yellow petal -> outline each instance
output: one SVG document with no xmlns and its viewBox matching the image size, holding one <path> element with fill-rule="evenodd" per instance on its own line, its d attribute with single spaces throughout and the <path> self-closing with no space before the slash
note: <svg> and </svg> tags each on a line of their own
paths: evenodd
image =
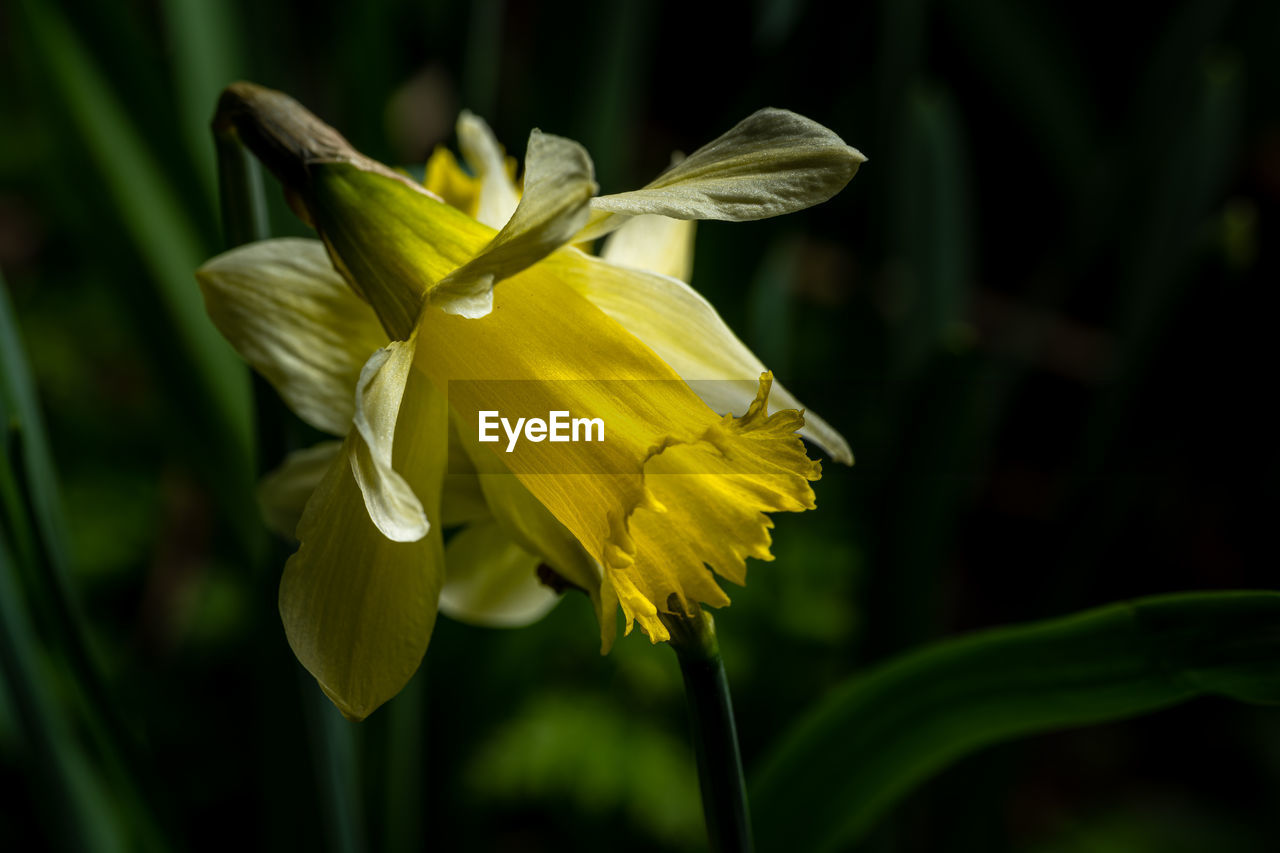
<svg viewBox="0 0 1280 853">
<path fill-rule="evenodd" d="M 443 574 L 443 550 L 438 524 L 418 542 L 396 543 L 383 536 L 371 522 L 352 471 L 351 452 L 359 434 L 353 432 L 308 503 L 297 531 L 302 544 L 286 565 L 280 588 L 280 608 L 288 639 L 297 657 L 343 713 L 351 719 L 362 719 L 401 689 L 418 666 L 431 636 Z M 437 515 L 440 479 L 446 463 L 447 403 L 423 376 L 412 374 L 400 413 L 394 465 L 424 498 L 428 512 Z"/>
<path fill-rule="evenodd" d="M 388 538 L 397 542 L 413 542 L 425 536 L 430 526 L 419 498 L 392 465 L 394 439 L 397 431 L 397 422 L 414 361 L 415 343 L 412 338 L 407 341 L 396 341 L 374 353 L 363 369 L 357 386 L 353 433 L 349 442 L 353 475 L 364 497 L 369 516 L 379 530 Z M 447 428 L 444 436 L 432 437 L 409 433 L 409 441 L 447 440 Z"/>
<path fill-rule="evenodd" d="M 630 219 L 620 228 L 609 236 L 600 256 L 611 263 L 645 270 L 684 281 L 690 281 L 692 271 L 695 222 L 679 220 L 657 215 L 642 215 Z"/>
<path fill-rule="evenodd" d="M 658 214 L 679 219 L 755 220 L 790 213 L 828 200 L 846 185 L 866 158 L 824 126 L 789 111 L 767 107 L 749 116 L 725 134 L 694 152 L 640 190 L 594 198 L 591 221 L 578 240 L 595 238 L 619 227 L 628 215 Z"/>
<path fill-rule="evenodd" d="M 474 522 L 492 520 L 492 514 L 485 498 L 476 470 L 467 453 L 456 428 L 455 420 L 451 413 L 449 424 L 448 466 L 443 486 L 441 523 L 447 528 L 456 527 Z"/>
<path fill-rule="evenodd" d="M 483 251 L 451 273 L 430 292 L 430 301 L 447 313 L 472 318 L 483 317 L 492 310 L 494 284 L 532 265 L 571 240 L 587 221 L 589 201 L 596 191 L 591 160 L 583 148 L 575 142 L 535 130 L 529 138 L 524 193 L 509 220 Z"/>
<path fill-rule="evenodd" d="M 326 441 L 288 454 L 280 466 L 262 479 L 257 490 L 258 501 L 268 528 L 287 540 L 294 541 L 296 529 L 306 504 L 343 447 L 342 441 Z"/>
<path fill-rule="evenodd" d="M 748 543 L 756 554 L 758 537 L 744 529 L 751 524 L 765 530 L 768 510 L 812 505 L 807 479 L 817 475 L 796 434 L 774 434 L 782 424 L 799 427 L 799 413 L 754 430 L 757 418 L 745 418 L 741 429 L 719 418 L 656 354 L 559 279 L 551 265 L 537 265 L 495 292 L 496 309 L 483 319 L 467 320 L 431 310 L 424 312 L 419 333 L 418 367 L 448 384 L 450 405 L 459 416 L 460 431 L 477 437 L 474 460 L 485 486 L 484 453 L 497 460 L 606 568 L 601 589 L 618 594 L 630 627 L 637 620 L 653 640 L 668 637 L 657 612 L 685 612 L 690 602 L 725 603 L 697 555 L 724 556 L 709 545 L 724 538 Z M 710 484 L 702 497 L 714 501 L 729 497 L 745 502 L 715 515 L 697 515 L 693 525 L 675 509 L 672 537 L 685 557 L 675 574 L 666 571 L 665 557 L 644 552 L 628 530 L 632 514 L 644 506 L 657 511 L 660 502 L 645 484 L 646 463 L 664 456 L 666 447 L 709 444 L 752 480 L 742 489 Z M 488 409 L 515 416 L 556 411 L 601 418 L 607 426 L 606 441 L 568 443 L 526 442 L 513 452 L 478 442 L 478 412 Z M 701 458 L 678 451 L 669 458 L 700 464 Z M 713 482 L 722 479 L 722 469 L 716 468 L 700 472 Z M 726 559 L 723 570 L 736 577 L 737 565 Z"/>
<path fill-rule="evenodd" d="M 683 281 L 617 266 L 578 252 L 565 251 L 552 256 L 547 265 L 566 283 L 641 340 L 678 373 L 717 414 L 744 412 L 756 396 L 758 378 L 767 368 L 729 328 L 708 301 Z M 801 434 L 823 448 L 835 461 L 851 465 L 854 457 L 845 438 L 817 415 L 806 411 Z M 803 409 L 799 401 L 783 386 L 774 382 L 770 398 L 775 408 Z"/>
<path fill-rule="evenodd" d="M 335 271 L 320 241 L 289 238 L 263 241 L 231 250 L 208 261 L 196 272 L 210 318 L 242 357 L 276 388 L 286 403 L 301 419 L 323 431 L 341 436 L 349 429 L 353 412 L 353 394 L 359 371 L 370 353 L 386 344 L 387 337 L 371 307 L 354 294 Z"/>
<path fill-rule="evenodd" d="M 499 229 L 507 224 L 517 207 L 520 197 L 507 169 L 505 154 L 486 122 L 468 111 L 463 111 L 458 119 L 457 130 L 459 146 L 465 159 L 475 172 L 479 181 L 479 189 L 473 217 L 485 225 Z"/>
<path fill-rule="evenodd" d="M 441 198 L 444 202 L 474 218 L 478 202 L 480 183 L 479 179 L 463 170 L 452 152 L 443 145 L 435 147 L 425 166 L 424 185 L 426 189 Z"/>
<path fill-rule="evenodd" d="M 505 535 L 496 521 L 488 521 L 470 525 L 452 537 L 446 545 L 447 578 L 440 599 L 440 610 L 456 620 L 487 627 L 516 627 L 532 624 L 547 614 L 559 601 L 561 597 L 537 579 L 537 569 L 541 559 L 521 548 Z"/>
</svg>

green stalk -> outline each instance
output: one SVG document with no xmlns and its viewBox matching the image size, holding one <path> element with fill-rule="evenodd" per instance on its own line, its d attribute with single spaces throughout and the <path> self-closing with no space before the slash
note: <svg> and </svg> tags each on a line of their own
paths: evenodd
<svg viewBox="0 0 1280 853">
<path fill-rule="evenodd" d="M 214 126 L 213 131 L 216 148 L 220 213 L 224 249 L 229 249 L 252 242 L 267 239 L 270 235 L 267 205 L 260 164 L 242 145 L 233 128 Z"/>
<path fill-rule="evenodd" d="M 298 678 L 306 725 L 311 743 L 311 753 L 322 806 L 326 846 L 333 853 L 361 853 L 366 849 L 362 839 L 364 823 L 359 793 L 360 785 L 357 756 L 358 748 L 355 725 L 343 718 L 331 701 L 319 690 L 313 678 L 299 667 Z"/>
<path fill-rule="evenodd" d="M 234 129 L 214 121 L 213 130 L 216 152 L 220 216 L 224 250 L 270 238 L 270 224 L 261 165 L 243 145 Z M 286 454 L 285 425 L 278 397 L 268 383 L 258 373 L 252 373 L 252 394 L 255 417 L 256 469 L 260 476 L 278 463 Z"/>
<path fill-rule="evenodd" d="M 427 677 L 423 666 L 387 706 L 388 723 L 385 810 L 386 839 L 383 849 L 400 853 L 425 849 L 423 803 L 427 800 L 424 789 L 423 726 L 427 701 Z"/>
<path fill-rule="evenodd" d="M 713 619 L 707 611 L 700 611 L 697 617 L 664 616 L 664 621 L 671 633 L 670 643 L 680 663 L 689 711 L 705 820 L 710 848 L 714 853 L 744 852 L 754 850 L 746 790 L 728 681 L 720 654 Z"/>
<path fill-rule="evenodd" d="M 301 696 L 322 806 L 321 810 L 328 820 L 326 837 L 334 853 L 358 853 L 363 850 L 363 816 L 359 794 L 359 745 L 351 724 L 344 720 L 308 675 L 299 669 Z M 215 120 L 213 127 L 218 173 L 218 184 L 224 247 L 228 249 L 271 237 L 261 164 L 244 146 L 233 125 Z M 281 399 L 261 376 L 253 374 L 258 470 L 260 474 L 277 465 L 287 452 L 287 425 Z M 274 538 L 267 558 L 282 566 L 289 550 Z"/>
</svg>

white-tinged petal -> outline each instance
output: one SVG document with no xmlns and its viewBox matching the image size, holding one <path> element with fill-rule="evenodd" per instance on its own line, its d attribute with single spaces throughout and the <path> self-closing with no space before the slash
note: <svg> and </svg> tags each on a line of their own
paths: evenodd
<svg viewBox="0 0 1280 853">
<path fill-rule="evenodd" d="M 679 220 L 657 215 L 644 215 L 631 218 L 608 237 L 601 252 L 601 257 L 612 263 L 646 270 L 690 282 L 694 255 L 693 251 L 696 222 L 691 220 Z"/>
<path fill-rule="evenodd" d="M 767 107 L 749 116 L 725 134 L 691 154 L 640 190 L 603 196 L 593 199 L 591 221 L 577 240 L 593 239 L 619 227 L 628 215 L 658 214 L 679 219 L 753 220 L 790 213 L 828 200 L 846 185 L 866 158 L 824 126 L 790 111 Z"/>
<path fill-rule="evenodd" d="M 425 536 L 430 526 L 422 504 L 409 485 L 392 466 L 393 445 L 401 404 L 412 369 L 416 339 L 392 342 L 369 358 L 359 377 L 350 446 L 352 471 L 364 497 L 369 517 L 386 537 L 396 542 L 413 542 Z"/>
<path fill-rule="evenodd" d="M 366 511 L 350 458 L 359 434 L 352 431 L 308 503 L 297 529 L 301 545 L 286 565 L 280 588 L 279 605 L 288 640 L 299 660 L 347 718 L 362 719 L 401 689 L 419 665 L 432 633 L 444 571 L 442 538 L 437 524 L 425 537 L 410 543 L 393 542 L 377 530 Z M 447 403 L 424 376 L 413 374 L 400 413 L 401 439 L 396 444 L 395 465 L 423 496 L 432 515 L 439 513 L 440 479 L 446 464 Z"/>
<path fill-rule="evenodd" d="M 530 136 L 527 155 L 524 192 L 513 215 L 491 242 L 472 259 L 448 275 L 428 292 L 429 301 L 446 312 L 470 318 L 484 317 L 492 310 L 492 289 L 498 282 L 523 270 L 570 241 L 586 222 L 591 198 L 596 191 L 591 160 L 583 148 L 571 140 L 541 132 L 535 129 Z"/>
<path fill-rule="evenodd" d="M 327 441 L 289 453 L 278 468 L 268 474 L 260 481 L 257 491 L 258 502 L 268 529 L 293 542 L 297 526 L 307 502 L 324 477 L 344 443 L 340 441 Z"/>
<path fill-rule="evenodd" d="M 562 280 L 583 295 L 648 346 L 677 372 L 711 408 L 722 415 L 746 411 L 756 397 L 759 375 L 767 370 L 757 356 L 732 332 L 710 303 L 689 285 L 677 279 L 619 266 L 576 251 L 559 254 L 551 260 Z M 852 465 L 852 451 L 843 436 L 813 412 L 806 410 L 800 434 L 816 443 L 836 461 Z M 805 409 L 787 389 L 775 382 L 769 400 L 771 410 Z"/>
<path fill-rule="evenodd" d="M 321 242 L 309 239 L 283 238 L 254 243 L 220 254 L 203 265 L 196 273 L 210 318 L 242 357 L 274 386 L 291 409 L 303 420 L 324 432 L 345 436 L 353 414 L 353 393 L 360 370 L 370 353 L 386 344 L 388 338 L 371 307 L 358 297 L 335 271 Z"/>
<path fill-rule="evenodd" d="M 505 154 L 485 120 L 465 110 L 459 116 L 457 125 L 458 143 L 464 158 L 480 180 L 479 198 L 475 217 L 479 222 L 500 230 L 510 219 L 519 204 L 520 196 L 506 169 Z"/>
<path fill-rule="evenodd" d="M 538 579 L 537 568 L 542 560 L 520 547 L 504 534 L 497 522 L 491 520 L 470 525 L 453 536 L 446 545 L 445 555 L 447 572 L 440 599 L 440 611 L 459 621 L 486 627 L 518 627 L 531 624 L 546 615 L 562 598 Z"/>
</svg>

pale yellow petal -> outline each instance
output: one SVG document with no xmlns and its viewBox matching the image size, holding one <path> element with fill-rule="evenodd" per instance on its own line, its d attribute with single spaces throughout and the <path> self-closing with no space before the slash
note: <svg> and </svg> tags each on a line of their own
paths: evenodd
<svg viewBox="0 0 1280 853">
<path fill-rule="evenodd" d="M 448 529 L 477 521 L 492 520 L 492 513 L 487 503 L 475 468 L 468 455 L 456 428 L 455 420 L 451 413 L 449 424 L 448 468 L 445 475 L 443 487 L 441 523 Z"/>
<path fill-rule="evenodd" d="M 363 369 L 357 386 L 353 436 L 350 443 L 352 471 L 364 497 L 369 516 L 379 530 L 389 539 L 399 542 L 413 542 L 425 536 L 430 526 L 421 502 L 404 478 L 392 467 L 393 447 L 401 405 L 414 361 L 415 343 L 412 338 L 407 341 L 397 341 L 374 353 Z M 410 435 L 410 441 L 426 440 L 424 436 Z"/>
<path fill-rule="evenodd" d="M 342 441 L 327 441 L 289 453 L 279 467 L 265 476 L 259 484 L 257 494 L 259 505 L 268 528 L 287 540 L 294 541 L 296 528 L 307 503 L 343 446 Z"/>
<path fill-rule="evenodd" d="M 505 535 L 496 520 L 472 524 L 452 537 L 445 546 L 447 576 L 440 600 L 440 610 L 452 618 L 471 624 L 488 627 L 518 627 L 531 624 L 546 615 L 562 598 L 538 579 L 537 572 L 541 559 L 520 547 Z"/>
<path fill-rule="evenodd" d="M 556 254 L 547 264 L 560 278 L 641 340 L 677 372 L 716 413 L 725 414 L 745 411 L 756 396 L 759 375 L 767 369 L 752 351 L 730 330 L 711 304 L 688 284 L 676 279 L 620 267 L 581 253 L 568 251 Z M 815 442 L 836 461 L 851 465 L 854 457 L 845 438 L 816 414 L 807 411 L 800 434 Z M 770 399 L 775 409 L 804 408 L 786 388 L 775 382 Z"/>
<path fill-rule="evenodd" d="M 596 191 L 591 160 L 583 148 L 575 142 L 535 130 L 530 137 L 527 154 L 524 193 L 510 220 L 484 249 L 441 281 L 429 294 L 430 302 L 447 313 L 470 318 L 484 317 L 492 310 L 494 285 L 498 282 L 523 270 L 571 240 L 587 221 L 589 201 Z"/>
<path fill-rule="evenodd" d="M 790 213 L 828 200 L 847 184 L 866 157 L 845 143 L 834 132 L 811 120 L 787 110 L 765 108 L 749 116 L 725 134 L 691 154 L 640 190 L 598 197 L 592 201 L 592 219 L 578 239 L 593 239 L 619 227 L 628 215 L 658 214 L 679 219 L 755 220 Z"/>
<path fill-rule="evenodd" d="M 462 111 L 457 124 L 458 143 L 464 157 L 476 174 L 480 184 L 477 202 L 473 216 L 482 223 L 499 230 L 507 224 L 517 207 L 520 196 L 507 170 L 505 154 L 485 120 L 467 111 Z"/>
<path fill-rule="evenodd" d="M 453 153 L 446 147 L 442 145 L 436 147 L 428 159 L 424 174 L 424 187 L 452 207 L 474 217 L 478 205 L 480 181 L 461 167 Z"/>
<path fill-rule="evenodd" d="M 280 608 L 288 640 L 299 660 L 347 717 L 361 720 L 402 688 L 420 663 L 431 635 L 444 573 L 442 543 L 438 525 L 416 543 L 396 543 L 383 536 L 370 519 L 352 471 L 351 446 L 359 437 L 353 430 L 308 504 L 297 530 L 301 545 L 286 566 L 280 589 Z M 414 372 L 400 410 L 394 465 L 424 498 L 428 512 L 438 514 L 440 480 L 446 463 L 447 405 L 428 380 Z"/>
<path fill-rule="evenodd" d="M 353 292 L 333 268 L 322 244 L 316 240 L 284 238 L 254 243 L 226 252 L 208 261 L 196 273 L 210 318 L 242 357 L 276 388 L 289 407 L 303 420 L 321 430 L 341 437 L 347 433 L 353 413 L 353 392 L 361 367 L 372 352 L 387 343 L 387 337 L 372 309 Z"/>
<path fill-rule="evenodd" d="M 630 219 L 620 228 L 609 236 L 601 252 L 601 257 L 611 263 L 645 270 L 684 281 L 690 281 L 693 267 L 695 222 L 691 220 L 679 220 L 657 215 L 642 215 Z"/>
</svg>

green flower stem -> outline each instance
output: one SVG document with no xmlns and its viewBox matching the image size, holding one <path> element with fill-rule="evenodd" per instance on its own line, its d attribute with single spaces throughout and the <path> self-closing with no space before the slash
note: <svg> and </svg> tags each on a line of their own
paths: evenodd
<svg viewBox="0 0 1280 853">
<path fill-rule="evenodd" d="M 241 143 L 233 128 L 214 126 L 214 133 L 218 170 L 218 183 L 224 248 L 228 249 L 256 241 L 266 239 L 271 235 L 261 167 Z"/>
<path fill-rule="evenodd" d="M 270 224 L 261 165 L 243 145 L 235 129 L 215 120 L 213 130 L 216 152 L 221 223 L 224 250 L 270 238 Z M 256 440 L 257 470 L 260 475 L 279 463 L 287 451 L 284 418 L 277 395 L 267 382 L 255 372 L 252 377 L 253 404 L 256 417 Z"/>
<path fill-rule="evenodd" d="M 713 618 L 704 610 L 695 617 L 663 616 L 671 635 L 670 644 L 675 651 L 681 667 L 690 717 L 704 812 L 710 848 L 715 853 L 734 851 L 750 851 L 754 849 L 744 778 L 729 687 L 716 637 Z"/>
<path fill-rule="evenodd" d="M 298 668 L 301 698 L 324 815 L 328 818 L 327 834 L 331 849 L 340 853 L 357 853 L 365 849 L 363 816 L 359 796 L 358 756 L 359 744 L 353 726 L 342 718 L 311 677 Z M 234 126 L 215 118 L 213 130 L 218 168 L 218 181 L 224 248 L 228 249 L 271 237 L 261 164 L 248 152 Z M 255 373 L 253 377 L 258 469 L 261 474 L 279 464 L 289 447 L 287 420 L 278 395 L 262 377 Z M 283 566 L 290 549 L 274 536 L 266 557 L 275 566 Z M 263 578 L 271 576 L 266 572 L 258 574 Z"/>
</svg>

